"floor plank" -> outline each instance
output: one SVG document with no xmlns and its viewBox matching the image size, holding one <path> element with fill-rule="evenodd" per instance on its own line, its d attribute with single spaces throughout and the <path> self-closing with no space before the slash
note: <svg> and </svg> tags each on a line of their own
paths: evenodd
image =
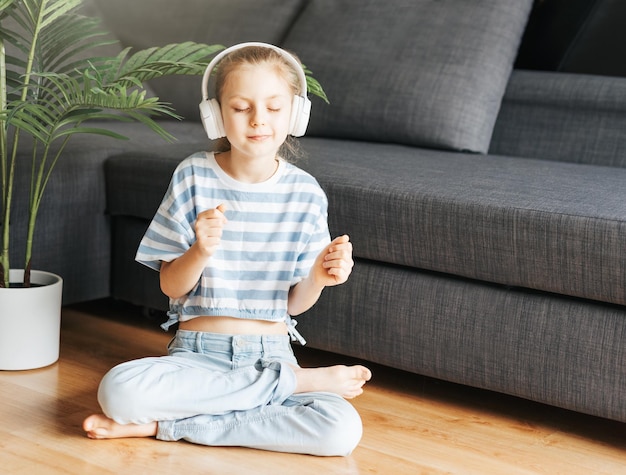
<svg viewBox="0 0 626 475">
<path fill-rule="evenodd" d="M 365 431 L 361 444 L 350 457 L 325 458 L 288 454 L 279 454 L 240 448 L 209 448 L 181 442 L 172 443 L 146 439 L 95 441 L 86 438 L 81 428 L 83 418 L 97 410 L 96 389 L 102 375 L 115 364 L 133 358 L 163 354 L 171 335 L 158 330 L 158 320 L 142 315 L 136 308 L 107 300 L 63 308 L 61 358 L 56 364 L 38 370 L 0 373 L 1 420 L 0 435 L 0 474 L 170 474 L 183 473 L 290 474 L 502 474 L 626 474 L 626 425 L 489 392 L 443 382 L 371 364 L 374 376 L 364 395 L 352 401 L 363 417 Z M 355 361 L 349 358 L 298 347 L 296 351 L 302 365 L 311 366 Z"/>
</svg>

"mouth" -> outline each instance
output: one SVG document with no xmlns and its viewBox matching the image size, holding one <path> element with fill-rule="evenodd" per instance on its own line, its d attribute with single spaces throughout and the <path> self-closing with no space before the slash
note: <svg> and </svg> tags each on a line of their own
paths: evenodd
<svg viewBox="0 0 626 475">
<path fill-rule="evenodd" d="M 258 141 L 256 142 L 263 141 L 264 141 L 270 138 L 272 136 L 270 135 L 251 135 L 253 136 L 248 136 L 248 139 L 252 141 Z"/>
</svg>

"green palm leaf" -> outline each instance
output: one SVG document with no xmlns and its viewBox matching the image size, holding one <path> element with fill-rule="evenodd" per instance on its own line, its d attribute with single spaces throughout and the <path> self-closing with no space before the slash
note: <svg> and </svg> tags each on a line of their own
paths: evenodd
<svg viewBox="0 0 626 475">
<path fill-rule="evenodd" d="M 24 10 L 31 25 L 36 25 L 40 30 L 45 28 L 63 15 L 77 8 L 82 2 L 82 0 L 21 0 L 24 6 Z"/>
<path fill-rule="evenodd" d="M 136 53 L 129 57 L 129 48 L 123 51 L 111 62 L 108 80 L 117 81 L 123 84 L 134 84 L 162 76 L 175 74 L 180 75 L 198 75 L 203 73 L 207 63 L 205 58 L 224 48 L 219 45 L 210 45 L 188 42 L 168 45 L 158 48 L 150 48 Z"/>
<path fill-rule="evenodd" d="M 65 74 L 50 73 L 37 75 L 45 79 L 46 85 L 40 86 L 42 98 L 36 103 L 19 101 L 10 105 L 11 114 L 5 114 L 6 123 L 31 135 L 46 146 L 60 138 L 78 133 L 96 133 L 118 138 L 123 137 L 116 133 L 104 134 L 101 129 L 80 128 L 70 129 L 88 121 L 99 120 L 133 120 L 141 122 L 167 140 L 173 140 L 172 136 L 153 120 L 152 116 L 163 116 L 178 117 L 168 105 L 153 97 L 147 97 L 144 90 L 130 89 L 121 83 L 104 84 L 87 69 L 79 79 Z"/>
<path fill-rule="evenodd" d="M 303 68 L 305 72 L 305 76 L 307 84 L 307 88 L 308 92 L 319 97 L 323 100 L 328 104 L 329 102 L 325 92 L 322 87 L 318 80 L 313 77 L 311 71 L 303 64 Z"/>
<path fill-rule="evenodd" d="M 107 34 L 101 32 L 99 20 L 75 15 L 66 15 L 45 29 L 43 33 L 40 48 L 40 62 L 42 71 L 50 71 L 71 73 L 75 69 L 83 69 L 87 63 L 86 57 L 93 63 L 106 61 L 106 58 L 94 58 L 92 54 L 83 54 L 101 46 L 113 44 L 118 41 L 107 39 Z"/>
<path fill-rule="evenodd" d="M 5 11 L 15 3 L 15 0 L 0 0 L 0 18 L 2 18 L 5 13 Z"/>
</svg>

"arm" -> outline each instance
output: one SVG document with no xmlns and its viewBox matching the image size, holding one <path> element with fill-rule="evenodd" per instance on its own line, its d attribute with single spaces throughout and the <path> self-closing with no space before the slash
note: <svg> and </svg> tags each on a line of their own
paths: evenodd
<svg viewBox="0 0 626 475">
<path fill-rule="evenodd" d="M 227 220 L 224 215 L 225 206 L 221 203 L 217 208 L 204 211 L 198 215 L 195 225 L 196 240 L 184 254 L 171 262 L 162 262 L 160 274 L 160 281 L 161 289 L 168 297 L 176 299 L 190 292 L 197 283 L 210 258 L 220 243 L 223 227 Z"/>
<path fill-rule="evenodd" d="M 324 287 L 338 285 L 347 281 L 354 264 L 352 257 L 352 245 L 347 234 L 336 238 L 318 255 L 308 276 L 297 284 L 290 290 L 288 302 L 288 314 L 293 315 L 298 315 L 312 307 L 318 300 Z"/>
</svg>

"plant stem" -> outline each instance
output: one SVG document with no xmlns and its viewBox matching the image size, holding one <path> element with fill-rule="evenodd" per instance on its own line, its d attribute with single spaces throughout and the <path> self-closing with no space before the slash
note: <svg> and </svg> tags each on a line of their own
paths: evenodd
<svg viewBox="0 0 626 475">
<path fill-rule="evenodd" d="M 0 257 L 0 287 L 9 287 L 9 224 L 8 219 L 9 203 L 6 195 L 7 185 L 7 142 L 6 144 L 7 135 L 6 124 L 4 120 L 0 119 L 0 165 L 2 177 L 2 219 L 1 223 L 3 231 L 2 248 L 2 253 Z M 6 64 L 6 53 L 4 43 L 0 38 L 0 113 L 5 112 L 7 105 L 7 87 Z"/>
<path fill-rule="evenodd" d="M 22 93 L 21 100 L 24 101 L 27 99 L 29 85 L 37 46 L 42 23 L 44 18 L 45 2 L 41 2 L 37 11 L 34 30 L 23 81 L 24 86 Z M 25 257 L 23 283 L 24 287 L 30 287 L 30 261 L 32 253 L 32 242 L 39 200 L 31 200 L 29 211 L 29 222 L 27 232 L 27 254 Z M 12 165 L 12 173 L 13 171 L 16 159 L 19 134 L 16 130 L 13 146 Z M 35 174 L 35 162 L 30 173 Z M 32 186 L 33 180 L 31 176 L 31 198 L 32 196 Z M 12 183 L 12 176 L 9 181 Z M 33 202 L 37 202 L 35 207 Z"/>
<path fill-rule="evenodd" d="M 46 171 L 46 165 L 50 148 L 46 147 L 39 165 L 37 175 L 32 185 L 31 194 L 31 199 L 29 209 L 29 219 L 27 233 L 25 256 L 25 265 L 24 286 L 29 286 L 30 282 L 30 272 L 27 272 L 31 269 L 32 249 L 35 229 L 37 217 L 42 198 L 52 170 L 54 166 L 64 150 L 66 145 L 71 136 L 66 136 L 54 157 L 52 163 Z M 33 177 L 36 176 L 33 169 Z M 35 162 L 33 162 L 33 167 L 35 166 Z"/>
<path fill-rule="evenodd" d="M 7 104 L 7 89 L 6 54 L 4 43 L 0 37 L 0 113 L 6 110 Z M 5 121 L 0 118 L 0 166 L 2 174 L 2 189 L 4 190 L 6 186 L 6 149 L 7 151 L 6 142 L 6 130 Z M 4 195 L 2 198 L 4 203 Z"/>
</svg>

